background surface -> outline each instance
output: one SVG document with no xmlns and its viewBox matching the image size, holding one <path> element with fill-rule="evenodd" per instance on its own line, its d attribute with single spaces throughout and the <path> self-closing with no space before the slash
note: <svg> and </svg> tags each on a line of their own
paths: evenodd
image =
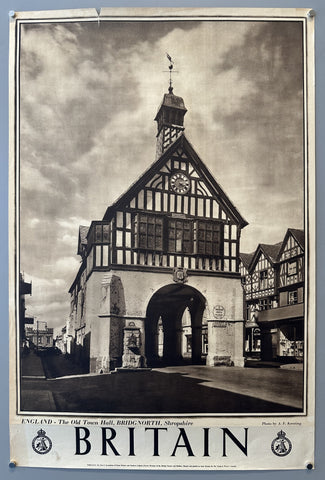
<svg viewBox="0 0 325 480">
<path fill-rule="evenodd" d="M 316 479 L 323 477 L 325 470 L 325 459 L 322 455 L 325 437 L 324 416 L 321 406 L 324 402 L 324 377 L 321 372 L 325 355 L 322 347 L 325 330 L 322 320 L 322 301 L 318 302 L 317 349 L 317 399 L 316 458 L 315 471 L 269 472 L 134 472 L 61 470 L 26 468 L 9 469 L 8 464 L 10 460 L 9 453 L 8 404 L 8 290 L 7 284 L 8 272 L 7 264 L 8 248 L 7 234 L 8 210 L 7 200 L 8 190 L 8 84 L 7 76 L 8 67 L 8 27 L 9 23 L 8 14 L 10 10 L 20 11 L 77 8 L 130 6 L 198 7 L 310 7 L 316 11 L 316 87 L 316 113 L 317 119 L 316 132 L 318 230 L 317 240 L 318 250 L 318 291 L 322 288 L 324 257 L 322 250 L 325 239 L 324 235 L 325 223 L 322 219 L 324 215 L 323 207 L 325 198 L 322 180 L 325 174 L 324 162 L 321 160 L 325 152 L 325 146 L 321 135 L 324 130 L 325 116 L 324 111 L 325 99 L 323 90 L 325 67 L 324 55 L 325 41 L 325 6 L 321 0 L 315 0 L 309 5 L 299 0 L 282 2 L 267 1 L 233 1 L 228 3 L 219 1 L 194 2 L 190 1 L 143 1 L 115 2 L 111 1 L 77 0 L 28 0 L 14 1 L 2 0 L 0 8 L 0 60 L 1 64 L 0 97 L 1 101 L 0 118 L 0 196 L 1 242 L 2 248 L 0 252 L 2 288 L 0 294 L 2 321 L 0 340 L 1 384 L 2 388 L 0 418 L 0 470 L 2 478 L 33 479 L 41 479 L 46 475 L 49 480 L 55 479 L 59 473 L 62 479 L 92 478 L 99 479 L 106 475 L 117 480 L 151 478 L 161 480 L 168 475 L 168 479 L 203 478 L 217 475 L 223 479 L 235 479 L 262 478 L 266 480 L 273 478 L 301 479 L 310 475 Z"/>
</svg>

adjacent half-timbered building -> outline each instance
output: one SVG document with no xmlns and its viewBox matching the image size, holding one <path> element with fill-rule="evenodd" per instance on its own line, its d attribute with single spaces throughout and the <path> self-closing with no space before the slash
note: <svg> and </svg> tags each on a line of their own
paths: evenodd
<svg viewBox="0 0 325 480">
<path fill-rule="evenodd" d="M 305 267 L 304 257 L 305 249 L 305 238 L 304 231 L 296 229 L 288 229 L 278 256 L 279 266 L 278 294 L 279 308 L 278 322 L 281 322 L 283 326 L 279 335 L 279 341 L 280 345 L 278 355 L 292 356 L 302 358 L 304 351 L 304 301 Z M 272 317 L 260 318 L 266 325 L 274 319 Z M 276 342 L 274 339 L 272 345 Z"/>
<path fill-rule="evenodd" d="M 243 314 L 245 322 L 245 345 L 244 349 L 247 356 L 259 358 L 260 356 L 260 329 L 257 323 L 258 301 L 252 299 L 252 277 L 250 267 L 255 253 L 240 253 L 240 271 L 243 290 Z"/>
<path fill-rule="evenodd" d="M 304 231 L 289 228 L 282 242 L 274 245 L 259 245 L 254 254 L 241 254 L 240 268 L 244 293 L 244 312 L 246 331 L 246 339 L 245 350 L 247 355 L 252 356 L 260 355 L 262 359 L 269 360 L 302 359 L 304 342 Z"/>
<path fill-rule="evenodd" d="M 158 127 L 156 160 L 126 192 L 112 205 L 107 208 L 102 220 L 92 221 L 90 227 L 80 226 L 78 252 L 82 259 L 82 264 L 70 289 L 71 299 L 71 318 L 75 326 L 75 341 L 77 354 L 89 364 L 90 372 L 106 372 L 117 367 L 134 368 L 164 364 L 173 364 L 184 361 L 205 362 L 209 365 L 243 365 L 243 328 L 242 294 L 239 269 L 240 230 L 247 224 L 200 158 L 184 134 L 184 118 L 186 110 L 183 99 L 175 95 L 171 87 L 164 97 L 155 119 Z"/>
</svg>

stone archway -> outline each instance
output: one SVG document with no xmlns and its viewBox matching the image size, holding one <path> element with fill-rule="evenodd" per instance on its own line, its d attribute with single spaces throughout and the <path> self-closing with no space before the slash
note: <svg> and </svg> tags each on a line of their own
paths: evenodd
<svg viewBox="0 0 325 480">
<path fill-rule="evenodd" d="M 176 365 L 184 362 L 195 364 L 202 363 L 202 324 L 203 314 L 206 304 L 206 300 L 202 294 L 194 288 L 187 285 L 179 284 L 170 284 L 161 288 L 154 294 L 150 300 L 147 308 L 145 326 L 145 353 L 148 366 L 169 365 Z"/>
</svg>

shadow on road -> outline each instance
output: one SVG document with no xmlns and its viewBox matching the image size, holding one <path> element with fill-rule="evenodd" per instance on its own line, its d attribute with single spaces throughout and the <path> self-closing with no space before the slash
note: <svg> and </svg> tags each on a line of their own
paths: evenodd
<svg viewBox="0 0 325 480">
<path fill-rule="evenodd" d="M 22 394 L 25 388 L 29 391 L 50 390 L 55 404 L 55 411 L 60 412 L 89 413 L 153 414 L 182 413 L 194 414 L 201 413 L 227 413 L 231 414 L 242 413 L 272 413 L 299 412 L 299 409 L 282 405 L 276 402 L 265 401 L 251 396 L 235 393 L 201 384 L 201 380 L 187 377 L 179 373 L 171 373 L 167 374 L 155 371 L 140 371 L 113 375 L 85 376 L 80 377 L 50 380 L 41 382 L 35 379 L 25 380 L 22 384 Z M 22 405 L 23 410 L 33 411 L 33 406 L 30 401 Z M 52 411 L 49 403 L 44 403 L 42 411 L 47 412 Z M 37 408 L 39 412 L 40 404 Z"/>
</svg>

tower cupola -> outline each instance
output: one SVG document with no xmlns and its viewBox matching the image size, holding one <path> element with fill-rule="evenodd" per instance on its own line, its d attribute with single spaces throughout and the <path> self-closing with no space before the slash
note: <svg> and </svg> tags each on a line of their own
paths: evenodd
<svg viewBox="0 0 325 480">
<path fill-rule="evenodd" d="M 187 111 L 184 102 L 182 98 L 173 94 L 171 86 L 168 94 L 164 94 L 163 100 L 155 118 L 157 122 L 157 159 L 180 134 L 184 129 L 184 117 Z"/>
<path fill-rule="evenodd" d="M 182 131 L 184 131 L 184 117 L 187 111 L 182 97 L 174 95 L 173 90 L 171 76 L 173 69 L 173 62 L 167 53 L 167 58 L 169 59 L 170 63 L 169 67 L 170 77 L 168 93 L 164 94 L 163 100 L 159 108 L 156 116 L 154 120 L 157 121 L 157 158 L 159 158 L 169 146 L 172 143 L 176 140 Z"/>
</svg>

